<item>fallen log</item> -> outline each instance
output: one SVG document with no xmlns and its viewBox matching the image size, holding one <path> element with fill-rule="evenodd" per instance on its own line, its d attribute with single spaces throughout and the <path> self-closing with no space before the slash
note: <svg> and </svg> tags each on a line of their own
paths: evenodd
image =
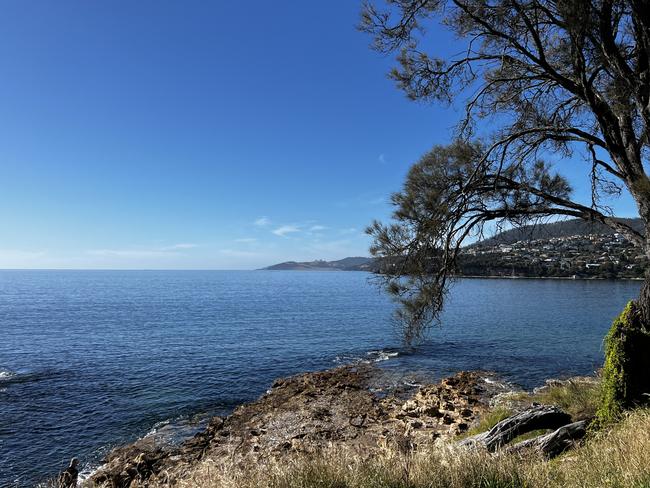
<svg viewBox="0 0 650 488">
<path fill-rule="evenodd" d="M 582 420 L 561 427 L 550 433 L 541 435 L 537 437 L 520 442 L 508 448 L 506 452 L 519 452 L 530 449 L 536 450 L 547 458 L 550 459 L 559 455 L 572 446 L 579 440 L 585 436 L 589 420 Z"/>
<path fill-rule="evenodd" d="M 507 418 L 498 423 L 488 431 L 471 437 L 461 441 L 460 445 L 473 447 L 478 446 L 484 446 L 488 451 L 493 452 L 507 444 L 519 435 L 527 433 L 534 430 L 543 429 L 556 429 L 571 422 L 571 418 L 569 414 L 554 406 L 542 405 L 534 405 L 533 407 Z"/>
</svg>

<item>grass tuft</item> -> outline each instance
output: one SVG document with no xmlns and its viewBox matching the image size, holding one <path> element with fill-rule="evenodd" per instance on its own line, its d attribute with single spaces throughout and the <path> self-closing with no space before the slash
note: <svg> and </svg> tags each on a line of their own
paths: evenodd
<svg viewBox="0 0 650 488">
<path fill-rule="evenodd" d="M 594 417 L 599 406 L 601 395 L 601 388 L 600 383 L 592 381 L 585 381 L 579 379 L 575 380 L 569 380 L 561 385 L 552 386 L 545 388 L 538 393 L 531 395 L 529 399 L 534 402 L 558 406 L 571 415 L 574 421 L 590 418 Z"/>
<path fill-rule="evenodd" d="M 509 409 L 504 407 L 497 407 L 482 415 L 479 419 L 478 423 L 459 436 L 459 439 L 470 437 L 477 434 L 488 431 L 498 423 L 514 413 Z"/>
</svg>

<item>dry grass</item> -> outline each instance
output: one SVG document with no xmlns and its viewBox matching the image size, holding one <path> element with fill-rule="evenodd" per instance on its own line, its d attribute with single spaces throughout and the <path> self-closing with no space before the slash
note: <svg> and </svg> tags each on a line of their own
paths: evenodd
<svg viewBox="0 0 650 488">
<path fill-rule="evenodd" d="M 180 485 L 185 488 L 441 488 L 551 488 L 561 487 L 590 488 L 606 487 L 635 488 L 650 487 L 650 410 L 640 410 L 633 413 L 611 430 L 594 436 L 582 446 L 549 463 L 531 454 L 526 458 L 505 454 L 493 455 L 483 452 L 471 451 L 449 445 L 434 446 L 406 457 L 389 451 L 365 459 L 350 451 L 332 450 L 317 456 L 285 458 L 246 470 L 205 461 Z"/>
<path fill-rule="evenodd" d="M 510 416 L 513 412 L 509 409 L 504 407 L 496 407 L 481 416 L 477 424 L 472 427 L 459 438 L 469 437 L 489 430 L 499 422 Z"/>
<path fill-rule="evenodd" d="M 538 403 L 555 405 L 561 408 L 571 415 L 574 421 L 594 417 L 597 409 L 600 403 L 600 398 L 601 394 L 600 383 L 592 381 L 574 380 L 570 380 L 562 385 L 549 387 L 544 389 L 538 393 L 530 396 L 530 400 Z"/>
</svg>

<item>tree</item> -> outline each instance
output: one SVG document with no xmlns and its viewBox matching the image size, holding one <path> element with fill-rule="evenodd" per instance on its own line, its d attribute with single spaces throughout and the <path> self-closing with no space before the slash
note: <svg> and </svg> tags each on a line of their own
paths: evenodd
<svg viewBox="0 0 650 488">
<path fill-rule="evenodd" d="M 385 53 L 397 53 L 398 64 L 390 75 L 412 100 L 448 103 L 462 99 L 465 109 L 451 146 L 435 147 L 411 168 L 402 191 L 393 196 L 394 223 L 386 225 L 376 222 L 368 229 L 374 240 L 371 252 L 381 259 L 383 276 L 390 291 L 401 304 L 400 313 L 408 340 L 416 339 L 439 314 L 450 276 L 454 273 L 459 249 L 469 236 L 482 233 L 485 224 L 519 224 L 542 217 L 567 216 L 605 223 L 630 240 L 650 257 L 650 183 L 646 171 L 650 141 L 650 2 L 646 0 L 384 0 L 381 6 L 367 2 L 363 7 L 361 28 L 373 36 L 375 49 Z M 587 164 L 592 191 L 591 203 L 584 205 L 572 199 L 568 182 L 542 159 L 551 157 L 560 164 Z M 437 21 L 451 29 L 464 45 L 460 55 L 444 59 L 427 52 L 426 27 Z M 646 227 L 643 234 L 614 218 L 603 197 L 617 195 L 624 191 L 631 193 Z M 650 330 L 650 279 L 646 279 L 634 308 L 641 328 Z"/>
</svg>

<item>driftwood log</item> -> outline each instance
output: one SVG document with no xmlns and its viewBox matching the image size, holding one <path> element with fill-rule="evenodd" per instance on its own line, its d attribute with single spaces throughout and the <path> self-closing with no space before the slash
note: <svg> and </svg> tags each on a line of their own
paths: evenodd
<svg viewBox="0 0 650 488">
<path fill-rule="evenodd" d="M 589 421 L 587 420 L 582 420 L 561 427 L 550 433 L 541 435 L 537 437 L 520 442 L 508 448 L 507 452 L 519 452 L 530 449 L 536 450 L 549 459 L 559 455 L 572 446 L 585 435 Z"/>
<path fill-rule="evenodd" d="M 571 415 L 554 406 L 540 405 L 534 405 L 533 407 L 507 418 L 496 424 L 493 428 L 486 432 L 465 439 L 459 444 L 471 447 L 481 446 L 485 447 L 488 451 L 493 452 L 499 449 L 507 444 L 518 436 L 534 430 L 543 429 L 557 429 L 571 422 Z"/>
</svg>

